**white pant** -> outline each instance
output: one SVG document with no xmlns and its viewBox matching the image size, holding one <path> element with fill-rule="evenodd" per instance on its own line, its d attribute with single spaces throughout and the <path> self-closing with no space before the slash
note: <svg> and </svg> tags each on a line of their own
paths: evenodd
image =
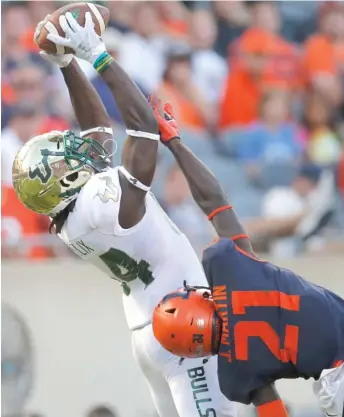
<svg viewBox="0 0 344 417">
<path fill-rule="evenodd" d="M 147 381 L 155 407 L 160 417 L 236 417 L 236 405 L 227 400 L 220 391 L 217 372 L 217 357 L 212 357 L 208 361 L 204 358 L 196 359 L 185 359 L 180 365 L 180 358 L 173 355 L 161 347 L 154 337 L 151 325 L 133 331 L 132 341 L 134 356 L 140 367 Z"/>
<path fill-rule="evenodd" d="M 313 388 L 316 395 L 317 395 L 320 409 L 328 416 L 339 417 L 344 417 L 344 363 L 340 367 L 331 369 L 325 370 L 321 373 L 319 380 L 315 381 Z"/>
</svg>

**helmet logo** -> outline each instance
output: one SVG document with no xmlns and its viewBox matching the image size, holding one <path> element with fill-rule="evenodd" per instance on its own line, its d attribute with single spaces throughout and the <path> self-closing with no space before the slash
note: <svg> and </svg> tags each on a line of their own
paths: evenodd
<svg viewBox="0 0 344 417">
<path fill-rule="evenodd" d="M 203 334 L 193 334 L 193 338 L 192 339 L 193 343 L 198 344 L 203 344 L 204 340 L 203 338 Z"/>
<path fill-rule="evenodd" d="M 51 168 L 48 162 L 48 154 L 49 150 L 47 149 L 42 149 L 41 152 L 43 156 L 42 161 L 38 163 L 36 167 L 32 170 L 30 166 L 29 171 L 29 177 L 30 179 L 34 179 L 38 177 L 42 183 L 47 183 L 50 178 L 51 178 L 52 172 Z"/>
</svg>

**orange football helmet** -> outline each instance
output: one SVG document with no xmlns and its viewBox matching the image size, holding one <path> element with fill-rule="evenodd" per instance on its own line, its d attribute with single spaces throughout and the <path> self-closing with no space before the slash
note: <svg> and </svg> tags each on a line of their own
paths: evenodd
<svg viewBox="0 0 344 417">
<path fill-rule="evenodd" d="M 211 296 L 210 290 L 199 287 L 189 287 L 185 285 L 183 289 L 179 289 L 166 295 L 156 307 L 153 314 L 152 324 L 154 336 L 163 347 L 175 355 L 182 357 L 194 358 L 208 356 L 217 354 L 220 343 L 222 323 L 221 319 L 216 310 L 216 306 Z"/>
</svg>

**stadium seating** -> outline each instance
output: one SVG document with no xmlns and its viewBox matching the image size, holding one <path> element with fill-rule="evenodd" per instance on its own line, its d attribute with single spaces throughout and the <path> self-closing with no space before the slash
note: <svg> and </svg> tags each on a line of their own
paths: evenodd
<svg viewBox="0 0 344 417">
<path fill-rule="evenodd" d="M 238 129 L 231 129 L 229 130 L 225 130 L 220 133 L 219 138 L 220 142 L 222 142 L 227 152 L 230 157 L 234 158 L 237 156 L 237 152 L 238 144 L 242 141 L 244 136 L 244 132 L 242 130 Z"/>
<path fill-rule="evenodd" d="M 297 173 L 297 168 L 293 161 L 289 161 L 283 162 L 268 162 L 261 166 L 261 172 L 260 181 L 262 188 L 267 189 L 277 186 L 287 186 L 291 184 Z"/>
</svg>

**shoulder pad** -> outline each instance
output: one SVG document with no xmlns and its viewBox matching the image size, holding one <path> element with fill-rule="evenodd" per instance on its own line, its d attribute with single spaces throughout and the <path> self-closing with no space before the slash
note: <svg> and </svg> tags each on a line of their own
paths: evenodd
<svg viewBox="0 0 344 417">
<path fill-rule="evenodd" d="M 102 173 L 94 175 L 85 186 L 80 196 L 80 202 L 83 211 L 87 211 L 87 218 L 92 228 L 96 228 L 104 234 L 114 234 L 118 223 L 118 217 L 121 195 L 121 191 L 117 169 L 112 169 Z"/>
</svg>

